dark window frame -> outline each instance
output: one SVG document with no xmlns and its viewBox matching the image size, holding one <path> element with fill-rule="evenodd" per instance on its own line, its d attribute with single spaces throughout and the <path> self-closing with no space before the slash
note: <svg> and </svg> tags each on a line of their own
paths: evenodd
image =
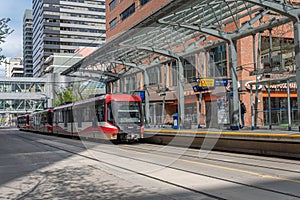
<svg viewBox="0 0 300 200">
<path fill-rule="evenodd" d="M 109 4 L 109 8 L 111 12 L 117 5 L 117 0 L 112 0 Z"/>
<path fill-rule="evenodd" d="M 110 29 L 114 29 L 112 28 L 116 27 L 117 23 L 117 17 L 115 18 L 109 22 Z"/>
<path fill-rule="evenodd" d="M 120 14 L 120 19 L 123 21 L 133 14 L 135 11 L 135 3 L 134 3 L 131 5 L 125 10 Z"/>
<path fill-rule="evenodd" d="M 143 6 L 152 0 L 140 0 L 140 5 Z"/>
</svg>

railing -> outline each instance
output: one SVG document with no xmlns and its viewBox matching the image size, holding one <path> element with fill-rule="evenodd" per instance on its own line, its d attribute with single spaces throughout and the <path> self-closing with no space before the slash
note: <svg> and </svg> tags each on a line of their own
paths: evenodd
<svg viewBox="0 0 300 200">
<path fill-rule="evenodd" d="M 271 121 L 272 125 L 285 126 L 289 125 L 288 124 L 288 112 L 287 108 L 272 108 L 271 111 Z M 297 108 L 292 108 L 291 111 L 291 122 L 292 126 L 295 125 L 297 125 L 299 121 L 298 116 L 298 112 Z M 263 121 L 264 125 L 269 125 L 269 111 L 268 109 L 263 111 L 264 120 Z"/>
<path fill-rule="evenodd" d="M 170 128 L 173 124 L 173 120 L 172 117 L 166 117 L 163 119 L 162 120 L 162 116 L 151 116 L 150 125 L 151 126 L 157 127 L 170 126 Z M 197 126 L 197 114 L 188 114 L 185 116 L 185 120 L 186 122 L 188 121 L 190 125 L 194 125 Z"/>
<path fill-rule="evenodd" d="M 288 126 L 288 112 L 286 108 L 271 109 L 271 125 L 276 126 Z M 173 120 L 172 118 L 166 119 L 162 119 L 162 116 L 151 116 L 150 126 L 155 126 L 159 127 L 166 126 L 172 126 Z M 257 122 L 257 126 L 268 126 L 269 124 L 269 111 L 267 110 L 259 110 L 258 113 Z M 291 111 L 291 125 L 294 126 L 298 125 L 300 119 L 298 119 L 298 112 L 297 108 L 292 108 Z M 191 122 L 189 123 L 193 126 L 197 126 L 197 114 L 189 114 L 185 116 L 185 120 Z M 201 115 L 201 117 L 206 117 L 202 115 Z M 245 121 L 247 120 L 246 118 Z"/>
</svg>

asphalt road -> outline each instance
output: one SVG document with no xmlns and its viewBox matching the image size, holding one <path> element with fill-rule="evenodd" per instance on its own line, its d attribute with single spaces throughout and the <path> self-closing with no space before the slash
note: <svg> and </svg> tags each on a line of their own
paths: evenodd
<svg viewBox="0 0 300 200">
<path fill-rule="evenodd" d="M 8 130 L 2 129 L 0 133 L 0 199 L 240 199 L 300 199 L 300 161 L 242 154 L 236 154 L 220 152 L 210 152 L 197 149 L 189 149 L 171 146 L 163 146 L 148 144 L 124 144 L 114 145 L 107 142 L 80 141 L 80 140 L 23 132 L 13 129 Z"/>
</svg>

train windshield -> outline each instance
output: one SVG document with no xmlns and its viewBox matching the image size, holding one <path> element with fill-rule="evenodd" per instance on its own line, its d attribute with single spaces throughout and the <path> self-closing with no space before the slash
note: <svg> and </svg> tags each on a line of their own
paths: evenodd
<svg viewBox="0 0 300 200">
<path fill-rule="evenodd" d="M 121 124 L 124 123 L 141 123 L 141 110 L 140 103 L 138 102 L 119 102 L 114 101 L 116 102 L 112 102 L 112 107 L 114 118 L 116 122 Z"/>
</svg>

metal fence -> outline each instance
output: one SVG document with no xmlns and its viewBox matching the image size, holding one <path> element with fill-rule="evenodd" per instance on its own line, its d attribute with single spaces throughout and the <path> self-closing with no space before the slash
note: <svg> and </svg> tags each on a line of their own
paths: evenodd
<svg viewBox="0 0 300 200">
<path fill-rule="evenodd" d="M 288 110 L 285 108 L 279 108 L 277 109 L 271 109 L 271 125 L 286 126 L 288 125 Z M 292 108 L 291 111 L 291 122 L 292 126 L 293 126 L 297 125 L 299 121 L 298 116 L 298 112 L 297 108 Z M 263 113 L 264 118 L 263 121 L 264 125 L 269 125 L 269 110 L 264 110 Z"/>
</svg>

